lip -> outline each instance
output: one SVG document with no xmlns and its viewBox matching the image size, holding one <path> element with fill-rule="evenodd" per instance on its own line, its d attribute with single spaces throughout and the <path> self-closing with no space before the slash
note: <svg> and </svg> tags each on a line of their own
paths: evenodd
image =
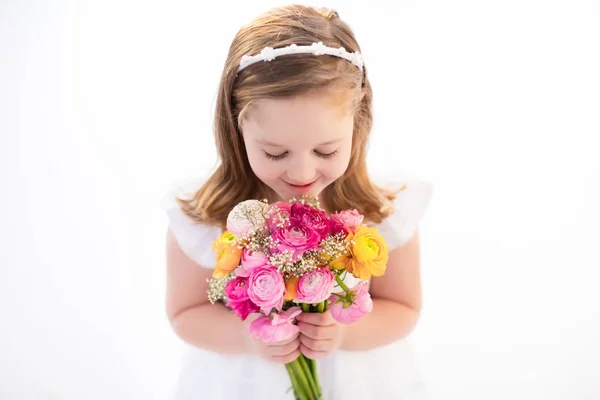
<svg viewBox="0 0 600 400">
<path fill-rule="evenodd" d="M 318 180 L 316 180 L 308 184 L 302 185 L 298 185 L 292 184 L 286 181 L 284 181 L 289 188 L 294 192 L 298 193 L 299 194 L 305 194 L 309 192 L 315 185 Z"/>
</svg>

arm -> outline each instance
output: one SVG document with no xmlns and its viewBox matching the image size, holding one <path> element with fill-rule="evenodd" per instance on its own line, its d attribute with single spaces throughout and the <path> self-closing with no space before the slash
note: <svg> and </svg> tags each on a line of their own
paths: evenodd
<svg viewBox="0 0 600 400">
<path fill-rule="evenodd" d="M 347 326 L 341 348 L 345 350 L 365 350 L 387 344 L 405 337 L 415 328 L 421 309 L 420 254 L 419 236 L 417 231 L 414 236 L 402 246 L 390 252 L 386 271 L 383 277 L 372 277 L 370 291 L 373 301 L 373 310 L 356 323 Z"/>
<path fill-rule="evenodd" d="M 166 309 L 168 318 L 175 333 L 184 341 L 193 346 L 221 353 L 238 354 L 248 352 L 242 332 L 243 325 L 238 318 L 221 304 L 211 304 L 208 300 L 207 290 L 208 286 L 207 279 L 212 277 L 212 270 L 202 267 L 190 259 L 180 248 L 173 233 L 169 230 L 167 237 L 167 278 Z"/>
</svg>

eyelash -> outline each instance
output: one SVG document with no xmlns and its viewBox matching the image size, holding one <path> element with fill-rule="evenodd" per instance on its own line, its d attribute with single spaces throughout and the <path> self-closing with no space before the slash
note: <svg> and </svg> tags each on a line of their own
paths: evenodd
<svg viewBox="0 0 600 400">
<path fill-rule="evenodd" d="M 264 152 L 266 156 L 270 159 L 275 161 L 280 160 L 286 157 L 288 153 L 287 151 L 279 155 L 273 155 L 266 152 Z M 326 154 L 315 151 L 315 154 L 319 157 L 324 159 L 328 159 L 334 156 L 337 152 L 337 150 L 334 151 Z"/>
</svg>

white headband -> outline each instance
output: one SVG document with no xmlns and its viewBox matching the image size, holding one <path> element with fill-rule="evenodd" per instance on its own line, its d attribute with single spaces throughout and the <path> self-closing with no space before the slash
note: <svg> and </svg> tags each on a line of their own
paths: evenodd
<svg viewBox="0 0 600 400">
<path fill-rule="evenodd" d="M 298 46 L 294 44 L 288 46 L 275 49 L 271 47 L 265 47 L 259 54 L 251 56 L 245 54 L 242 58 L 237 72 L 239 72 L 250 65 L 262 61 L 271 61 L 277 57 L 290 54 L 304 54 L 325 55 L 329 55 L 343 58 L 351 62 L 355 65 L 362 71 L 364 62 L 361 54 L 357 52 L 349 53 L 344 47 L 336 48 L 326 46 L 321 42 L 306 45 Z"/>
</svg>

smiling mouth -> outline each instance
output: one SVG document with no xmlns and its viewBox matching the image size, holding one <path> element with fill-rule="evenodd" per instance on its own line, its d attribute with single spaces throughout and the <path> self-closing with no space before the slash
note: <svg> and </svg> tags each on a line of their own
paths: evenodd
<svg viewBox="0 0 600 400">
<path fill-rule="evenodd" d="M 303 185 L 299 185 L 288 183 L 290 186 L 297 188 L 304 188 L 309 187 L 315 183 L 313 182 L 308 184 Z"/>
<path fill-rule="evenodd" d="M 304 194 L 311 190 L 318 180 L 318 179 L 310 183 L 302 185 L 293 184 L 286 181 L 285 182 L 293 191 Z"/>
<path fill-rule="evenodd" d="M 301 185 L 293 184 L 286 181 L 287 184 L 293 187 L 298 188 L 306 188 L 312 186 L 318 180 L 316 180 L 309 183 Z"/>
</svg>

